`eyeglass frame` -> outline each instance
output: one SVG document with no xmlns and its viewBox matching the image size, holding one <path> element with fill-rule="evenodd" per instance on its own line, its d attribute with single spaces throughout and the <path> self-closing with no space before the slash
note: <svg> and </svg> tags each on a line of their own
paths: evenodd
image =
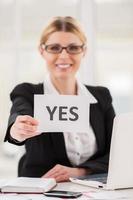
<svg viewBox="0 0 133 200">
<path fill-rule="evenodd" d="M 84 48 L 85 48 L 85 44 L 79 45 L 74 45 L 80 47 L 81 49 L 81 51 L 77 53 L 70 53 L 67 48 L 72 45 L 73 44 L 71 44 L 67 46 L 62 46 L 59 44 L 54 43 L 56 44 L 54 45 L 57 45 L 61 47 L 61 48 L 60 52 L 56 53 L 54 53 L 47 51 L 47 47 L 55 44 L 48 44 L 50 45 L 42 44 L 41 45 L 42 49 L 44 50 L 45 48 L 46 52 L 53 54 L 58 54 L 62 53 L 63 49 L 65 49 L 68 54 L 70 54 L 74 55 L 82 53 Z"/>
</svg>

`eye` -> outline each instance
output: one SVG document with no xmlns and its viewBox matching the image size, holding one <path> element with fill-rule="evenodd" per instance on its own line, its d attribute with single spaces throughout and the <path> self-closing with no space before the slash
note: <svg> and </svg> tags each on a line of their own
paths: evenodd
<svg viewBox="0 0 133 200">
<path fill-rule="evenodd" d="M 71 52 L 76 53 L 81 51 L 82 50 L 81 46 L 75 45 L 70 45 L 69 47 L 68 45 L 68 50 Z"/>
<path fill-rule="evenodd" d="M 56 52 L 60 51 L 61 48 L 60 45 L 53 44 L 55 45 L 47 45 L 47 51 L 52 52 Z"/>
</svg>

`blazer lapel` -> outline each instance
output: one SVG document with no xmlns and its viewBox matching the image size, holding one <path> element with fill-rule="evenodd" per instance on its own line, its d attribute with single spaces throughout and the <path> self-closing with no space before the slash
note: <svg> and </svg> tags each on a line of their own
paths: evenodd
<svg viewBox="0 0 133 200">
<path fill-rule="evenodd" d="M 94 104 L 90 104 L 90 123 L 92 127 L 96 138 L 98 149 L 98 151 L 102 151 L 104 146 L 106 146 L 102 143 L 105 141 L 104 132 L 105 131 L 103 127 L 104 121 L 103 115 L 102 115 L 100 110 L 98 106 L 98 103 Z"/>
<path fill-rule="evenodd" d="M 65 145 L 65 143 L 63 133 L 59 132 L 56 132 L 51 134 L 52 135 L 53 145 L 56 156 L 56 158 L 59 162 L 59 163 L 67 166 L 71 166 L 71 165 L 67 156 Z"/>
</svg>

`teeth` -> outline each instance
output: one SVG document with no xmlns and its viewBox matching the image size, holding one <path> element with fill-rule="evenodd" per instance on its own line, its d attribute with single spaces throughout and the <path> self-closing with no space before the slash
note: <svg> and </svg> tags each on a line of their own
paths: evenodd
<svg viewBox="0 0 133 200">
<path fill-rule="evenodd" d="M 67 68 L 71 66 L 70 64 L 57 64 L 56 66 L 60 68 Z"/>
</svg>

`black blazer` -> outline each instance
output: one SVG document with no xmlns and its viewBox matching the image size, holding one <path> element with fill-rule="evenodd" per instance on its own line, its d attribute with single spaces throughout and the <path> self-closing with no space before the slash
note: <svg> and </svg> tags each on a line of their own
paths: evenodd
<svg viewBox="0 0 133 200">
<path fill-rule="evenodd" d="M 18 115 L 28 115 L 33 116 L 33 106 L 34 94 L 44 94 L 43 87 L 43 83 L 37 84 L 24 83 L 15 87 L 10 96 L 13 103 L 10 114 L 6 135 L 4 140 L 17 145 L 21 145 L 25 144 L 26 152 L 24 156 L 20 160 L 18 170 L 18 176 L 39 177 L 45 174 L 49 170 L 57 164 L 59 164 L 72 167 L 67 156 L 65 146 L 63 134 L 60 132 L 56 133 L 43 133 L 40 135 L 30 138 L 23 142 L 19 143 L 15 142 L 10 136 L 10 129 L 15 120 Z M 103 87 L 86 86 L 87 88 L 97 100 L 99 102 L 90 105 L 90 123 L 93 129 L 96 138 L 98 150 L 92 157 L 85 162 L 76 167 L 90 168 L 93 173 L 102 173 L 107 172 L 108 168 L 109 154 L 111 137 L 112 129 L 113 119 L 115 115 L 114 110 L 112 106 L 112 99 L 108 89 Z"/>
</svg>

